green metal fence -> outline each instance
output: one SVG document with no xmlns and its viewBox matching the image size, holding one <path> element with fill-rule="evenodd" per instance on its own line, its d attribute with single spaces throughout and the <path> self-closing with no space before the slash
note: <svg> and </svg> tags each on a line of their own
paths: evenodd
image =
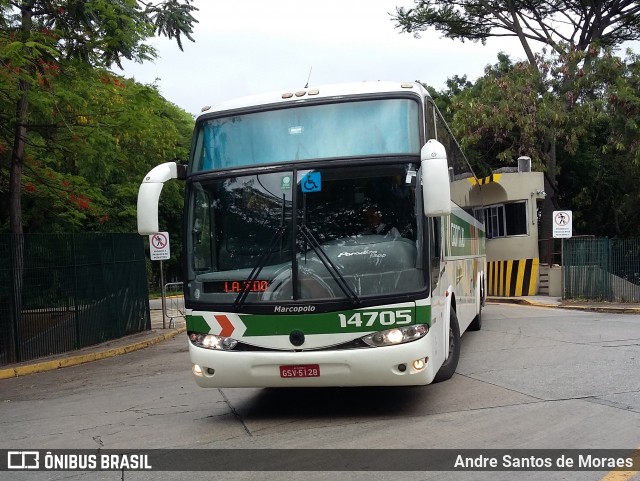
<svg viewBox="0 0 640 481">
<path fill-rule="evenodd" d="M 565 239 L 562 246 L 563 278 L 563 298 L 602 300 L 616 302 L 640 302 L 640 239 L 599 239 L 590 238 L 586 239 Z"/>
<path fill-rule="evenodd" d="M 1 234 L 0 239 L 0 365 L 25 361 L 85 347 L 151 328 L 143 237 L 133 234 L 29 234 L 21 235 Z"/>
</svg>

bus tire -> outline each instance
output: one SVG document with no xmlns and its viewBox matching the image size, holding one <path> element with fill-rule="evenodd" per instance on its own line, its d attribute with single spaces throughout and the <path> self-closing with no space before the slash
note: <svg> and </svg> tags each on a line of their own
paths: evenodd
<svg viewBox="0 0 640 481">
<path fill-rule="evenodd" d="M 480 289 L 479 296 L 480 294 L 478 313 L 471 323 L 468 328 L 469 331 L 477 331 L 481 330 L 482 322 L 482 308 L 485 304 L 484 284 L 484 280 L 481 276 L 480 283 Z"/>
<path fill-rule="evenodd" d="M 433 382 L 436 383 L 450 379 L 456 371 L 460 355 L 461 336 L 457 316 L 452 307 L 450 313 L 449 344 L 449 355 L 442 365 L 434 378 Z"/>
<path fill-rule="evenodd" d="M 482 305 L 480 305 L 478 314 L 476 315 L 471 323 L 468 328 L 469 331 L 478 331 L 481 329 L 482 323 Z"/>
</svg>

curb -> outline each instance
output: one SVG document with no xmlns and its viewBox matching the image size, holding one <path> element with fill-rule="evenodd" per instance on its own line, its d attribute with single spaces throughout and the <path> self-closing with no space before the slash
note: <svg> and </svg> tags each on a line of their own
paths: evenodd
<svg viewBox="0 0 640 481">
<path fill-rule="evenodd" d="M 564 307 L 558 304 L 544 303 L 521 298 L 487 298 L 487 303 L 496 304 L 514 304 L 530 306 L 536 307 L 559 308 Z"/>
<path fill-rule="evenodd" d="M 117 356 L 145 348 L 173 338 L 179 334 L 185 332 L 187 328 L 183 327 L 167 333 L 161 334 L 150 339 L 119 347 L 91 353 L 77 355 L 54 360 L 38 362 L 12 368 L 0 369 L 0 380 L 16 377 L 68 367 Z"/>
<path fill-rule="evenodd" d="M 553 306 L 563 309 L 567 309 L 587 311 L 594 312 L 613 313 L 624 314 L 640 314 L 640 308 L 631 308 L 608 306 L 590 306 L 568 305 L 562 305 L 558 306 Z"/>
<path fill-rule="evenodd" d="M 589 305 L 566 305 L 545 303 L 519 298 L 488 298 L 486 302 L 497 304 L 501 303 L 506 304 L 516 304 L 537 307 L 541 307 L 563 309 L 577 310 L 593 312 L 615 313 L 622 314 L 640 314 L 640 308 L 634 307 L 620 307 L 603 305 L 599 306 Z"/>
</svg>

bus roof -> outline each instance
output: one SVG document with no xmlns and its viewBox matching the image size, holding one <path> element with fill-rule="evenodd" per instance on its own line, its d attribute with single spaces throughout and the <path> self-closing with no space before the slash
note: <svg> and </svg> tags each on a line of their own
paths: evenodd
<svg viewBox="0 0 640 481">
<path fill-rule="evenodd" d="M 396 93 L 413 91 L 424 97 L 429 95 L 426 90 L 420 83 L 416 82 L 370 81 L 325 85 L 294 89 L 285 89 L 257 95 L 233 99 L 214 106 L 207 106 L 203 107 L 201 115 L 224 111 L 233 110 L 264 105 L 277 104 L 290 101 L 295 102 L 310 99 L 327 98 L 358 95 L 385 93 Z"/>
</svg>

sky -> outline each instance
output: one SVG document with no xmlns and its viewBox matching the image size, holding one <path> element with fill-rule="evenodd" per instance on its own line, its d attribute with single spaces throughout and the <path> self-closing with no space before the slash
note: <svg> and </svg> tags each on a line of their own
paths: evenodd
<svg viewBox="0 0 640 481">
<path fill-rule="evenodd" d="M 156 84 L 164 98 L 196 116 L 203 106 L 216 104 L 226 100 L 273 91 L 300 89 L 309 81 L 310 87 L 342 82 L 379 80 L 406 81 L 419 80 L 437 89 L 444 89 L 447 78 L 466 75 L 472 81 L 481 76 L 486 65 L 497 63 L 497 54 L 502 50 L 515 60 L 525 58 L 520 45 L 515 39 L 489 39 L 487 44 L 455 41 L 443 38 L 436 32 L 423 32 L 419 39 L 396 28 L 391 16 L 397 6 L 412 7 L 413 0 L 247 0 L 240 2 L 215 0 L 195 0 L 194 5 L 200 9 L 194 15 L 198 21 L 193 32 L 195 43 L 184 38 L 182 53 L 175 42 L 160 37 L 149 40 L 160 56 L 154 61 L 138 64 L 131 62 L 124 63 L 124 71 L 114 71 L 144 84 Z"/>
</svg>

